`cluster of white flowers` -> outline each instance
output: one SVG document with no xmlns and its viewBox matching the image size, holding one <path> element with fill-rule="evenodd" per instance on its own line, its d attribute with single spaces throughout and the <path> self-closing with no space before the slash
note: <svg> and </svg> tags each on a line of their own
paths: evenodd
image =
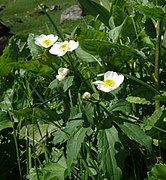
<svg viewBox="0 0 166 180">
<path fill-rule="evenodd" d="M 54 55 L 61 56 L 62 56 L 68 52 L 68 51 L 72 51 L 76 49 L 78 47 L 79 43 L 76 41 L 72 40 L 61 42 L 57 42 L 58 38 L 58 36 L 54 36 L 53 34 L 45 35 L 43 34 L 35 38 L 35 44 L 42 47 L 46 48 L 50 48 L 49 52 Z"/>
<path fill-rule="evenodd" d="M 50 53 L 54 55 L 61 56 L 65 55 L 68 51 L 71 51 L 76 50 L 79 44 L 77 41 L 72 40 L 61 42 L 57 42 L 58 38 L 58 36 L 54 36 L 53 34 L 45 35 L 43 34 L 35 38 L 35 44 L 42 47 L 46 48 L 50 48 L 49 51 Z M 122 84 L 124 80 L 124 76 L 122 75 L 118 75 L 116 72 L 112 71 L 107 71 L 104 75 L 104 81 L 98 80 L 92 83 L 98 87 L 96 88 L 104 92 L 109 92 L 116 89 Z M 64 80 L 68 74 L 69 74 L 70 70 L 66 68 L 59 68 L 58 71 L 58 75 L 56 75 L 56 78 L 60 81 Z M 91 96 L 89 92 L 85 92 L 82 97 L 83 99 L 87 99 Z"/>
<path fill-rule="evenodd" d="M 51 34 L 48 35 L 43 34 L 35 38 L 35 44 L 41 47 L 47 48 L 51 48 L 49 50 L 50 54 L 57 55 L 57 56 L 61 56 L 65 55 L 68 51 L 72 51 L 76 49 L 78 47 L 79 43 L 76 41 L 72 40 L 61 42 L 57 42 L 58 38 L 58 36 L 53 36 L 55 35 Z M 69 69 L 65 68 L 59 68 L 58 71 L 58 75 L 56 75 L 56 78 L 60 81 L 64 80 L 69 73 Z"/>
</svg>

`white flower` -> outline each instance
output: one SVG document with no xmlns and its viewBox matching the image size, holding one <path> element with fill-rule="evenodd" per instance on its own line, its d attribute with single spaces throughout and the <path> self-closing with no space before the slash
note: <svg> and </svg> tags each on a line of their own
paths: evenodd
<svg viewBox="0 0 166 180">
<path fill-rule="evenodd" d="M 117 88 L 122 84 L 124 80 L 124 76 L 123 75 L 119 75 L 115 72 L 111 71 L 107 71 L 104 75 L 104 80 L 102 81 L 98 80 L 98 81 L 93 82 L 93 84 L 97 85 L 97 88 L 102 91 L 107 92 L 109 92 L 116 89 Z"/>
<path fill-rule="evenodd" d="M 82 96 L 82 100 L 83 99 L 87 100 L 90 99 L 91 95 L 89 92 L 85 92 Z"/>
<path fill-rule="evenodd" d="M 71 40 L 70 41 L 58 42 L 57 42 L 53 45 L 49 51 L 51 54 L 59 56 L 63 56 L 65 54 L 69 51 L 71 51 L 75 50 L 78 46 L 79 45 L 77 41 Z"/>
<path fill-rule="evenodd" d="M 35 38 L 35 44 L 42 47 L 47 48 L 49 48 L 51 46 L 57 41 L 58 37 L 59 36 L 54 36 L 53 34 L 45 35 L 43 34 Z"/>
<path fill-rule="evenodd" d="M 56 75 L 56 79 L 58 79 L 60 81 L 64 80 L 68 74 L 69 74 L 70 70 L 66 68 L 59 68 L 58 71 L 58 75 Z"/>
</svg>

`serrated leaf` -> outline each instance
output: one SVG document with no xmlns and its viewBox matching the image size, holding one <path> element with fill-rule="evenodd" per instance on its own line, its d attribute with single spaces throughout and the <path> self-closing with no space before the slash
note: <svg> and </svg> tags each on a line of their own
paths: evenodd
<svg viewBox="0 0 166 180">
<path fill-rule="evenodd" d="M 78 37 L 78 38 L 83 39 L 87 38 L 85 39 L 87 39 L 106 40 L 108 39 L 104 33 L 97 30 L 88 29 L 84 28 L 78 28 L 76 32 Z"/>
<path fill-rule="evenodd" d="M 159 108 L 161 109 L 158 109 L 155 111 L 154 112 L 151 116 L 143 120 L 143 124 L 141 125 L 144 130 L 149 130 L 156 124 L 159 119 L 160 121 L 160 119 L 163 114 L 163 108 Z"/>
<path fill-rule="evenodd" d="M 35 39 L 36 36 L 34 34 L 30 33 L 28 37 L 27 42 L 29 48 L 32 56 L 32 59 L 36 59 L 38 56 L 38 55 L 42 53 L 42 48 L 38 46 L 34 43 Z"/>
<path fill-rule="evenodd" d="M 120 100 L 115 103 L 111 105 L 110 106 L 108 110 L 110 111 L 108 112 L 111 112 L 120 111 L 124 113 L 128 113 L 131 112 L 131 106 L 127 101 L 123 100 Z"/>
<path fill-rule="evenodd" d="M 82 127 L 78 129 L 77 128 L 77 132 L 76 130 L 75 132 L 70 138 L 67 142 L 67 165 L 70 170 L 71 165 L 74 161 L 75 160 L 76 160 L 81 147 L 81 145 L 84 140 L 86 133 L 87 129 Z"/>
<path fill-rule="evenodd" d="M 157 20 L 162 20 L 166 18 L 166 15 L 161 7 L 150 7 L 146 5 L 147 6 L 143 5 L 137 5 L 136 8 L 139 12 L 145 15 L 149 18 L 151 18 Z"/>
<path fill-rule="evenodd" d="M 152 138 L 150 136 L 146 135 L 144 131 L 140 128 L 141 127 L 133 123 L 125 121 L 126 120 L 120 119 L 118 119 L 117 118 L 116 123 L 120 128 L 130 139 L 135 141 L 140 144 L 140 145 L 145 147 L 149 152 L 150 153 L 152 153 Z"/>
<path fill-rule="evenodd" d="M 96 31 L 92 30 L 88 30 L 80 29 L 78 33 L 77 32 L 78 38 L 78 40 L 80 45 L 82 49 L 89 53 L 93 55 L 99 55 L 103 54 L 104 55 L 108 55 L 108 52 L 109 54 L 111 48 L 118 52 L 118 53 L 120 52 L 126 55 L 127 56 L 131 56 L 135 55 L 140 57 L 144 59 L 148 59 L 147 58 L 143 52 L 126 45 L 118 44 L 113 43 L 109 41 L 106 40 L 108 39 L 104 37 L 106 36 L 102 34 L 104 33 L 96 33 Z"/>
<path fill-rule="evenodd" d="M 129 96 L 125 99 L 129 102 L 135 104 L 140 104 L 147 105 L 151 105 L 152 103 L 144 98 L 131 96 Z"/>
<path fill-rule="evenodd" d="M 122 177 L 122 172 L 121 168 L 123 167 L 123 164 L 125 156 L 125 152 L 122 144 L 118 136 L 118 132 L 116 128 L 113 125 L 111 128 L 103 130 L 100 130 L 98 136 L 98 148 L 99 152 L 98 159 L 100 163 L 100 168 L 103 170 L 104 174 L 112 180 L 120 180 Z"/>
<path fill-rule="evenodd" d="M 158 164 L 155 164 L 152 168 L 150 172 L 148 172 L 148 180 L 164 180 L 166 176 L 166 164 L 160 164 L 162 163 Z"/>
</svg>

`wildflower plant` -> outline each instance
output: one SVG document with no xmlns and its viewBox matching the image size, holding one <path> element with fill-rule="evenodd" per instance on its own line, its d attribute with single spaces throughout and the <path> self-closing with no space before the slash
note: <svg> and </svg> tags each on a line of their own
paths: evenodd
<svg viewBox="0 0 166 180">
<path fill-rule="evenodd" d="M 8 162 L 13 163 L 13 171 L 19 172 L 19 179 L 95 179 L 109 179 L 113 180 L 128 179 L 163 179 L 166 168 L 165 160 L 165 135 L 166 131 L 165 116 L 166 112 L 165 105 L 166 94 L 165 77 L 165 51 L 166 45 L 165 22 L 166 12 L 161 0 L 159 5 L 152 1 L 143 2 L 134 0 L 130 1 L 103 1 L 99 3 L 89 0 L 77 0 L 94 18 L 86 28 L 78 27 L 69 35 L 61 34 L 51 17 L 45 12 L 55 29 L 54 33 L 47 35 L 28 34 L 27 42 L 21 37 L 13 37 L 0 58 L 0 81 L 1 87 L 0 118 L 1 147 L 11 146 L 1 155 L 1 161 L 10 154 L 14 157 L 12 162 L 6 158 Z M 1 166 L 4 170 L 8 167 L 6 162 Z M 11 151 L 14 143 L 16 152 Z"/>
</svg>

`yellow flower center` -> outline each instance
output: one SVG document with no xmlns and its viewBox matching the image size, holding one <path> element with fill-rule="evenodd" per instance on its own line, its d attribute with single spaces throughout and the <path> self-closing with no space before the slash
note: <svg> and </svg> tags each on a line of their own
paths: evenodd
<svg viewBox="0 0 166 180">
<path fill-rule="evenodd" d="M 43 44 L 47 46 L 51 44 L 51 40 L 47 39 L 43 41 L 42 44 Z"/>
<path fill-rule="evenodd" d="M 103 81 L 104 86 L 108 87 L 112 87 L 116 84 L 115 83 L 113 80 L 107 79 Z"/>
<path fill-rule="evenodd" d="M 62 50 L 66 50 L 67 49 L 69 45 L 68 44 L 64 44 L 60 46 L 59 49 Z"/>
</svg>

